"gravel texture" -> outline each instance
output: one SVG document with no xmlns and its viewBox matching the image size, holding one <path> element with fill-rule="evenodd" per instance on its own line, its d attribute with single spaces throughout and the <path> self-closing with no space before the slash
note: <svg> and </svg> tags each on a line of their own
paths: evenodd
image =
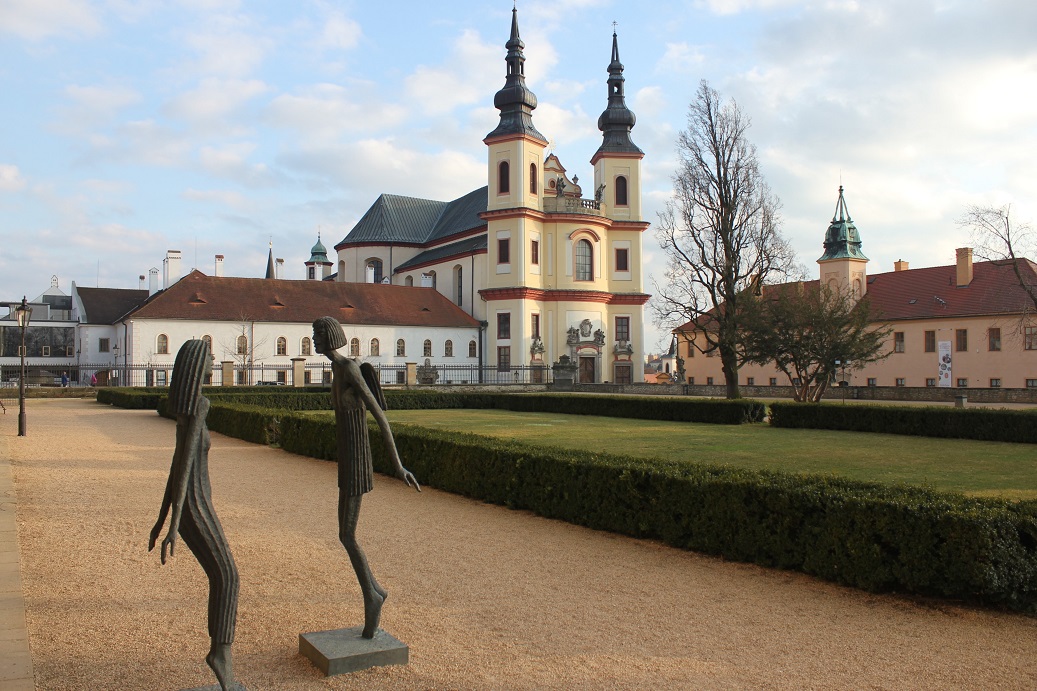
<svg viewBox="0 0 1037 691">
<path fill-rule="evenodd" d="M 242 584 L 235 649 L 236 676 L 251 689 L 388 689 L 1037 688 L 1037 619 L 934 602 L 870 595 L 791 573 L 738 564 L 561 523 L 428 489 L 419 494 L 392 479 L 376 475 L 376 489 L 364 499 L 359 533 L 378 579 L 389 591 L 382 626 L 410 646 L 411 663 L 326 679 L 298 654 L 298 633 L 362 624 L 362 602 L 354 574 L 337 539 L 335 465 L 215 435 L 209 461 L 214 501 L 237 561 Z M 173 449 L 174 424 L 152 412 L 120 410 L 85 400 L 29 401 L 29 437 L 16 438 L 16 414 L 0 420 L 0 452 L 11 456 L 18 499 L 19 538 L 30 642 L 38 689 L 176 689 L 213 683 L 203 659 L 207 650 L 205 577 L 184 544 L 165 567 L 145 546 L 158 511 Z"/>
</svg>

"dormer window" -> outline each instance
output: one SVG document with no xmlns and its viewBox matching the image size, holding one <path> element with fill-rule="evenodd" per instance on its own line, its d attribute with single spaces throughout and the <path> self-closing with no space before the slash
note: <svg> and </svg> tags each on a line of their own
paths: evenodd
<svg viewBox="0 0 1037 691">
<path fill-rule="evenodd" d="M 498 166 L 498 194 L 510 194 L 510 166 L 508 161 L 501 161 Z"/>
</svg>

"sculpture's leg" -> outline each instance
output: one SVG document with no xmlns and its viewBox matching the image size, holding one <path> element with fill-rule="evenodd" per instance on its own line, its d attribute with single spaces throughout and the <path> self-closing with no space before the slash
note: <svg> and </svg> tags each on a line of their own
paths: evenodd
<svg viewBox="0 0 1037 691">
<path fill-rule="evenodd" d="M 386 596 L 385 592 L 375 581 L 364 553 L 356 540 L 355 534 L 360 510 L 362 496 L 350 497 L 340 495 L 339 508 L 340 540 L 347 551 L 362 591 L 364 600 L 365 622 L 363 637 L 372 639 L 378 627 L 382 605 Z"/>
<path fill-rule="evenodd" d="M 215 674 L 222 690 L 227 691 L 231 689 L 234 681 L 232 656 L 230 643 L 221 643 L 213 640 L 211 644 L 210 651 L 206 658 L 206 662 Z"/>
</svg>

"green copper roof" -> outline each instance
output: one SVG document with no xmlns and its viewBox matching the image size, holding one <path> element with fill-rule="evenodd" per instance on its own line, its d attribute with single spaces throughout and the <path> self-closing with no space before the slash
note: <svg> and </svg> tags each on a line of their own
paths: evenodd
<svg viewBox="0 0 1037 691">
<path fill-rule="evenodd" d="M 851 259 L 868 260 L 861 250 L 862 243 L 858 231 L 851 218 L 843 196 L 843 187 L 839 186 L 839 196 L 835 213 L 825 236 L 823 256 L 817 260 L 818 262 L 836 259 Z"/>
<path fill-rule="evenodd" d="M 311 249 L 311 256 L 307 263 L 328 264 L 332 263 L 328 259 L 326 247 L 322 243 L 319 234 L 318 237 L 318 241 Z"/>
</svg>

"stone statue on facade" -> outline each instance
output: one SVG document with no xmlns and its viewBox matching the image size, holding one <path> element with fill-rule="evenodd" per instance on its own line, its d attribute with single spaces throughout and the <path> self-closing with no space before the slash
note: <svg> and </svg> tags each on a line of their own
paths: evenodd
<svg viewBox="0 0 1037 691">
<path fill-rule="evenodd" d="M 575 326 L 568 328 L 567 335 L 567 345 L 574 345 L 579 343 L 580 335 L 578 330 Z"/>
<path fill-rule="evenodd" d="M 420 486 L 412 473 L 403 467 L 384 411 L 385 403 L 377 373 L 369 363 L 360 364 L 336 351 L 346 345 L 346 339 L 340 324 L 334 317 L 323 317 L 313 322 L 314 350 L 330 359 L 332 366 L 332 398 L 336 416 L 339 499 L 338 509 L 339 537 L 348 554 L 363 593 L 365 620 L 362 636 L 369 639 L 374 637 L 379 625 L 381 609 L 388 592 L 374 579 L 366 557 L 355 537 L 363 495 L 373 489 L 373 466 L 366 414 L 368 408 L 378 423 L 395 476 L 420 492 Z"/>
<path fill-rule="evenodd" d="M 603 346 L 605 343 L 605 335 L 604 330 L 598 329 L 594 331 L 594 343 L 599 346 Z"/>
<path fill-rule="evenodd" d="M 170 519 L 168 531 L 161 544 L 161 562 L 165 565 L 167 554 L 173 556 L 178 533 L 195 556 L 209 579 L 208 628 L 211 644 L 206 660 L 224 691 L 240 687 L 234 680 L 231 648 L 235 630 L 239 584 L 239 577 L 233 557 L 212 503 L 208 467 L 209 433 L 205 423 L 210 401 L 201 395 L 201 386 L 212 365 L 208 344 L 201 340 L 189 340 L 179 350 L 175 360 L 168 401 L 170 410 L 177 420 L 175 449 L 158 519 L 150 534 L 148 551 L 153 550 L 168 515 Z"/>
</svg>

